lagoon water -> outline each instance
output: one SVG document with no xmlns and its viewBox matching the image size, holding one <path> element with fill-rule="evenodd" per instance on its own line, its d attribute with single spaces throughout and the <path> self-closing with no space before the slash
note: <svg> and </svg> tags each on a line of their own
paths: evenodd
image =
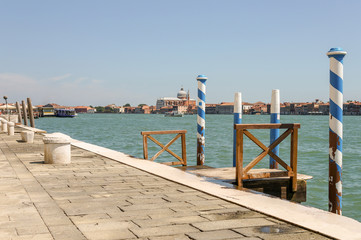
<svg viewBox="0 0 361 240">
<path fill-rule="evenodd" d="M 61 132 L 69 135 L 73 138 L 129 154 L 139 158 L 143 158 L 143 151 L 141 131 L 176 130 L 187 130 L 186 138 L 187 146 L 187 159 L 188 165 L 196 165 L 196 115 L 188 115 L 181 118 L 164 117 L 163 115 L 125 114 L 80 114 L 74 118 L 42 118 L 35 120 L 36 127 L 51 132 Z M 328 206 L 328 116 L 287 116 L 281 115 L 281 123 L 300 123 L 298 153 L 298 172 L 313 176 L 313 179 L 308 181 L 307 194 L 307 202 L 302 204 L 326 210 Z M 361 221 L 361 116 L 344 116 L 343 157 L 343 215 Z M 233 152 L 233 115 L 206 115 L 206 157 L 205 164 L 214 167 L 231 167 Z M 245 164 L 258 155 L 261 149 L 245 137 Z M 270 115 L 243 115 L 242 123 L 269 123 Z M 285 160 L 289 160 L 290 141 L 288 136 L 280 146 L 280 157 Z M 269 130 L 252 131 L 265 145 L 269 145 Z M 148 140 L 150 157 L 161 149 Z M 167 153 L 163 153 L 156 161 L 174 161 L 175 159 Z M 173 136 L 159 135 L 154 137 L 164 144 L 170 141 Z M 180 156 L 180 141 L 178 140 L 169 148 Z M 255 167 L 268 167 L 268 158 L 266 157 Z"/>
</svg>

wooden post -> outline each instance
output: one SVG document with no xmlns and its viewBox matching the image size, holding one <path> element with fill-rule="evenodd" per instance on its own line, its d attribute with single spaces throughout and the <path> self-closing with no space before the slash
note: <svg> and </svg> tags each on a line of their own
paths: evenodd
<svg viewBox="0 0 361 240">
<path fill-rule="evenodd" d="M 21 110 L 19 102 L 16 102 L 16 107 L 18 114 L 18 121 L 21 125 L 22 122 L 22 119 Z"/>
<path fill-rule="evenodd" d="M 22 100 L 22 105 L 23 113 L 24 125 L 27 126 L 28 126 L 27 113 L 26 106 L 24 100 Z"/>
<path fill-rule="evenodd" d="M 243 187 L 243 181 L 242 183 L 243 173 L 243 130 L 237 129 L 236 130 L 236 180 L 237 184 L 239 187 Z"/>
<path fill-rule="evenodd" d="M 148 150 L 147 137 L 148 137 L 147 135 L 143 135 L 143 153 L 144 159 L 146 159 L 147 161 L 148 157 Z"/>
<path fill-rule="evenodd" d="M 185 133 L 182 133 L 181 138 L 182 154 L 183 164 L 186 165 L 187 165 L 186 149 L 186 138 Z"/>
<path fill-rule="evenodd" d="M 290 164 L 293 172 L 293 176 L 291 178 L 292 185 L 292 189 L 295 193 L 297 190 L 297 161 L 298 143 L 298 130 L 297 128 L 293 128 L 293 131 L 291 135 L 291 162 Z"/>
<path fill-rule="evenodd" d="M 31 127 L 35 128 L 34 114 L 32 105 L 31 100 L 30 98 L 27 98 L 28 107 L 29 115 L 30 123 Z"/>
</svg>

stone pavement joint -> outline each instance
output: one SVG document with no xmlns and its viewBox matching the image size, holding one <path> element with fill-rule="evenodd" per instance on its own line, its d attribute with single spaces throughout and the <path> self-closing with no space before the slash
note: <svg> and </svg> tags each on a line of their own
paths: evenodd
<svg viewBox="0 0 361 240">
<path fill-rule="evenodd" d="M 232 203 L 211 195 L 159 177 L 78 147 L 72 147 L 72 163 L 67 165 L 51 165 L 43 163 L 43 149 L 42 136 L 36 133 L 33 144 L 18 142 L 21 138 L 17 132 L 13 137 L 0 132 L 0 239 L 129 239 L 195 239 L 290 239 L 294 238 L 299 239 L 329 239 L 321 235 Z"/>
</svg>

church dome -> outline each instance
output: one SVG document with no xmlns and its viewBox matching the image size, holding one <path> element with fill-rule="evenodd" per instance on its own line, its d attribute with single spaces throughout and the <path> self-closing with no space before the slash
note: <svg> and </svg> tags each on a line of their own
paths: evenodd
<svg viewBox="0 0 361 240">
<path fill-rule="evenodd" d="M 177 97 L 177 98 L 182 99 L 186 99 L 187 98 L 187 94 L 182 87 L 181 90 L 178 92 Z"/>
</svg>

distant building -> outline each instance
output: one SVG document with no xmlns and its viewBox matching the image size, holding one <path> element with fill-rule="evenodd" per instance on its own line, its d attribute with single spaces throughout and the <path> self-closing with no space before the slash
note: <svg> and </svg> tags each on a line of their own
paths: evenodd
<svg viewBox="0 0 361 240">
<path fill-rule="evenodd" d="M 147 105 L 143 105 L 141 106 L 135 107 L 134 112 L 136 114 L 150 114 L 151 112 L 151 108 Z"/>
<path fill-rule="evenodd" d="M 234 103 L 232 102 L 221 102 L 221 104 L 216 105 L 216 112 L 219 114 L 233 114 L 234 110 Z"/>
<path fill-rule="evenodd" d="M 43 117 L 51 116 L 55 116 L 55 109 L 66 108 L 63 106 L 61 106 L 57 104 L 54 103 L 50 103 L 45 105 L 40 108 L 39 107 L 40 112 L 40 116 Z"/>
<path fill-rule="evenodd" d="M 206 114 L 218 114 L 217 111 L 216 106 L 218 105 L 216 104 L 206 104 L 205 110 Z"/>
<path fill-rule="evenodd" d="M 95 113 L 96 109 L 95 111 L 95 108 L 93 108 L 86 106 L 76 106 L 78 107 L 74 107 L 75 112 L 78 113 Z"/>
<path fill-rule="evenodd" d="M 156 105 L 156 109 L 160 111 L 160 113 L 162 113 L 161 109 L 164 109 L 164 107 L 171 107 L 178 106 L 177 110 L 183 112 L 185 112 L 194 107 L 191 106 L 196 106 L 196 100 L 192 99 L 190 99 L 189 93 L 187 94 L 182 87 L 181 90 L 177 93 L 177 97 L 165 97 L 157 99 Z"/>
</svg>

